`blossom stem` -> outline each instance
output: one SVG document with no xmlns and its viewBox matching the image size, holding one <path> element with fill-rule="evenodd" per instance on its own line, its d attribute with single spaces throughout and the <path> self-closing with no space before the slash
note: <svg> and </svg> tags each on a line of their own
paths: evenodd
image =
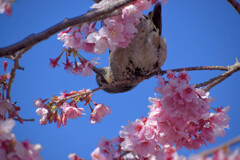
<svg viewBox="0 0 240 160">
<path fill-rule="evenodd" d="M 91 113 L 92 113 L 94 109 L 92 107 L 90 103 L 88 103 L 89 107 L 90 107 Z"/>
<path fill-rule="evenodd" d="M 90 11 L 87 13 L 83 15 L 74 18 L 68 19 L 66 19 L 59 23 L 37 34 L 33 34 L 18 42 L 12 45 L 2 48 L 0 48 L 0 57 L 3 57 L 13 55 L 17 52 L 23 49 L 25 49 L 33 46 L 42 41 L 47 39 L 51 36 L 63 30 L 68 27 L 87 22 L 92 22 L 105 19 L 114 15 L 111 14 L 116 10 L 132 2 L 137 1 L 135 0 L 120 0 L 122 1 L 117 1 L 110 5 L 102 8 L 100 9 Z"/>
</svg>

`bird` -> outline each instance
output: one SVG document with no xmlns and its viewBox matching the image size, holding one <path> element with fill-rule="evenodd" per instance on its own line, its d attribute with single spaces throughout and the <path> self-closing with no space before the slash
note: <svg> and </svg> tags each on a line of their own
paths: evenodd
<svg viewBox="0 0 240 160">
<path fill-rule="evenodd" d="M 148 75 L 155 72 L 158 72 L 161 68 L 165 61 L 167 56 L 167 52 L 166 39 L 161 37 L 162 31 L 161 3 L 157 3 L 152 11 L 140 18 L 140 21 L 136 27 L 138 31 L 135 36 L 126 48 L 117 47 L 114 51 L 109 51 L 109 66 L 107 67 L 99 68 L 93 67 L 93 70 L 96 74 L 96 81 L 100 87 L 109 84 L 117 82 L 126 80 L 130 80 L 129 83 L 126 83 L 111 87 L 104 88 L 103 90 L 109 93 L 120 93 L 129 91 L 135 87 L 141 82 L 134 81 L 134 80 Z"/>
</svg>

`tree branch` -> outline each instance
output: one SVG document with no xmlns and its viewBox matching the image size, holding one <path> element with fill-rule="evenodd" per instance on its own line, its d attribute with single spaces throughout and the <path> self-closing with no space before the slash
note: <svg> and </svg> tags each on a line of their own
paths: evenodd
<svg viewBox="0 0 240 160">
<path fill-rule="evenodd" d="M 20 119 L 23 121 L 35 121 L 35 119 Z M 19 121 L 19 119 L 17 118 L 12 118 L 15 120 Z"/>
<path fill-rule="evenodd" d="M 227 0 L 235 9 L 238 13 L 240 16 L 240 5 L 237 0 Z"/>
<path fill-rule="evenodd" d="M 16 72 L 17 69 L 24 70 L 24 68 L 22 67 L 20 67 L 19 62 L 19 60 L 25 52 L 27 52 L 31 47 L 27 48 L 26 48 L 18 52 L 18 55 L 17 53 L 16 57 L 13 58 L 14 64 L 14 65 L 10 73 L 10 76 L 7 87 L 7 97 L 5 98 L 9 99 L 10 102 L 11 100 L 11 95 L 10 97 L 11 93 L 11 87 L 13 82 L 15 78 Z"/>
<path fill-rule="evenodd" d="M 33 34 L 18 42 L 14 44 L 7 47 L 1 48 L 0 49 L 0 57 L 3 57 L 11 55 L 15 56 L 15 53 L 25 48 L 31 47 L 40 42 L 61 31 L 68 27 L 87 22 L 102 20 L 107 18 L 113 16 L 111 13 L 120 8 L 136 0 L 119 0 L 111 5 L 104 7 L 104 8 L 92 10 L 85 14 L 74 18 L 68 19 L 66 19 L 59 23 L 37 34 Z"/>
<path fill-rule="evenodd" d="M 221 75 L 219 75 L 219 76 L 215 78 L 215 80 L 206 86 L 203 90 L 206 92 L 208 91 L 215 86 L 220 83 L 224 80 L 230 76 L 234 73 L 240 70 L 240 64 L 237 58 L 236 59 L 236 63 L 234 65 L 230 66 L 230 69 L 226 72 Z"/>
<path fill-rule="evenodd" d="M 208 86 L 204 88 L 205 92 L 209 90 L 216 85 L 224 80 L 232 74 L 240 70 L 240 64 L 237 59 L 236 64 L 229 66 L 207 66 L 189 67 L 174 69 L 170 70 L 172 71 L 179 72 L 183 71 L 187 71 L 206 70 L 217 70 L 228 71 L 223 74 L 219 76 L 213 78 L 206 82 L 196 85 L 197 88 L 200 87 L 208 85 Z M 69 96 L 62 100 L 55 102 L 56 103 L 61 103 L 65 101 L 79 96 L 80 97 L 82 97 L 97 91 L 102 89 L 119 86 L 119 85 L 135 82 L 139 83 L 154 76 L 159 75 L 163 75 L 167 73 L 167 70 L 161 71 L 161 70 L 158 72 L 154 72 L 146 76 L 138 78 L 133 80 L 134 79 L 120 81 L 102 86 L 94 89 L 88 92 L 83 93 L 79 94 L 76 94 Z"/>
<path fill-rule="evenodd" d="M 206 157 L 210 155 L 211 154 L 215 153 L 217 151 L 222 149 L 226 151 L 226 149 L 230 147 L 232 145 L 240 142 L 240 136 L 237 136 L 237 137 L 233 139 L 228 142 L 226 142 L 226 143 L 212 149 L 207 150 L 202 152 L 203 153 L 197 154 L 202 157 Z"/>
<path fill-rule="evenodd" d="M 189 71 L 204 70 L 215 70 L 228 71 L 230 68 L 230 66 L 198 66 L 196 67 L 187 67 L 183 68 L 171 69 L 171 71 L 178 72 L 185 71 Z M 162 70 L 162 74 L 166 74 L 167 72 L 167 70 L 163 71 Z"/>
</svg>

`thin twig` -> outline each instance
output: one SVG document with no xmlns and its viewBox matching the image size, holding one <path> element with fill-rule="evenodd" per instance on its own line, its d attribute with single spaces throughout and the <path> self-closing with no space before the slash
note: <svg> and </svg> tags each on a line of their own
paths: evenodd
<svg viewBox="0 0 240 160">
<path fill-rule="evenodd" d="M 187 67 L 183 68 L 171 69 L 171 71 L 178 72 L 185 71 L 189 71 L 204 70 L 216 70 L 227 71 L 229 70 L 229 66 L 198 66 L 196 67 Z M 166 74 L 167 72 L 167 70 L 163 70 L 162 73 L 162 74 Z"/>
<path fill-rule="evenodd" d="M 51 36 L 63 30 L 68 27 L 87 22 L 91 22 L 105 19 L 108 17 L 114 16 L 111 13 L 120 8 L 136 0 L 122 0 L 120 1 L 114 2 L 114 3 L 108 6 L 98 9 L 93 10 L 83 15 L 74 18 L 68 19 L 66 19 L 59 23 L 37 34 L 33 34 L 27 37 L 19 42 L 16 43 L 7 47 L 1 48 L 0 49 L 0 57 L 4 57 L 9 55 L 13 55 L 18 51 L 31 46 L 31 47 L 40 42 L 47 39 Z"/>
<path fill-rule="evenodd" d="M 237 0 L 227 0 L 235 9 L 239 14 L 240 16 L 240 5 Z"/>
<path fill-rule="evenodd" d="M 18 52 L 16 56 L 13 60 L 14 61 L 14 65 L 10 73 L 10 76 L 9 81 L 7 87 L 7 97 L 5 98 L 9 99 L 10 102 L 11 100 L 11 95 L 10 97 L 11 93 L 11 89 L 13 82 L 15 78 L 16 72 L 17 69 L 24 70 L 24 68 L 22 67 L 20 67 L 19 62 L 19 60 L 25 52 L 27 52 L 31 47 L 27 48 L 26 48 Z"/>
<path fill-rule="evenodd" d="M 201 87 L 206 86 L 219 78 L 219 76 L 215 76 L 217 77 L 212 78 L 209 80 L 195 85 L 196 88 L 200 88 Z M 220 76 L 221 76 L 221 75 L 220 74 Z"/>
<path fill-rule="evenodd" d="M 206 92 L 208 91 L 215 86 L 220 83 L 224 80 L 230 76 L 234 73 L 240 70 L 240 64 L 237 58 L 236 59 L 236 63 L 234 65 L 230 66 L 230 69 L 226 72 L 219 76 L 218 77 L 218 78 L 206 86 L 203 90 Z"/>
<path fill-rule="evenodd" d="M 20 119 L 23 121 L 35 121 L 35 119 Z M 19 121 L 19 119 L 17 118 L 12 118 L 15 120 Z"/>
</svg>

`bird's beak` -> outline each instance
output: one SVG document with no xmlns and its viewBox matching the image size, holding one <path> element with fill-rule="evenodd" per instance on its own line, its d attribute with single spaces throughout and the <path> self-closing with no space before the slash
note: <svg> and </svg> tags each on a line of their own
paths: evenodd
<svg viewBox="0 0 240 160">
<path fill-rule="evenodd" d="M 92 69 L 96 74 L 101 75 L 101 69 L 98 68 L 94 66 L 92 66 Z"/>
</svg>

